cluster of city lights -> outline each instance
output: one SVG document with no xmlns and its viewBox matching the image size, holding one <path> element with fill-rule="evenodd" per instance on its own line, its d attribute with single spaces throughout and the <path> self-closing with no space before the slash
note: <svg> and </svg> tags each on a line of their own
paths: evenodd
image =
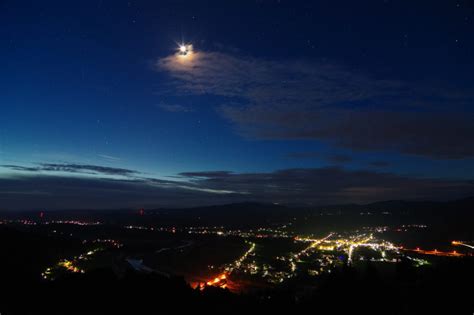
<svg viewBox="0 0 474 315">
<path fill-rule="evenodd" d="M 254 255 L 255 250 L 256 248 L 256 244 L 252 242 L 249 242 L 250 248 L 239 258 L 234 262 L 225 268 L 226 272 L 231 273 L 235 270 L 237 269 L 241 269 L 243 264 L 247 259 L 249 256 Z"/>
<path fill-rule="evenodd" d="M 34 221 L 24 219 L 10 220 L 5 219 L 0 221 L 0 224 L 6 225 L 11 224 L 16 224 L 32 226 L 36 225 L 38 224 Z"/>
<path fill-rule="evenodd" d="M 142 226 L 132 225 L 128 225 L 123 227 L 126 229 L 133 230 L 138 230 L 153 231 L 162 232 L 175 233 L 181 231 L 181 230 L 175 227 L 154 227 Z"/>
<path fill-rule="evenodd" d="M 101 248 L 96 248 L 89 251 L 84 254 L 77 256 L 72 259 L 61 259 L 54 267 L 49 267 L 41 274 L 44 280 L 53 280 L 63 271 L 74 273 L 85 273 L 85 269 L 81 268 L 80 265 L 83 262 L 89 260 L 92 256 L 98 252 L 104 250 Z"/>
<path fill-rule="evenodd" d="M 101 225 L 102 223 L 98 221 L 92 222 L 81 221 L 75 220 L 55 220 L 51 221 L 46 221 L 42 223 L 46 225 L 53 224 L 64 224 L 69 225 L 88 226 Z"/>
<path fill-rule="evenodd" d="M 18 219 L 12 220 L 2 219 L 4 220 L 0 220 L 0 224 L 14 224 L 29 225 L 33 226 L 38 225 L 49 225 L 54 224 L 61 225 L 59 224 L 72 225 L 86 226 L 93 225 L 101 225 L 102 223 L 98 221 L 90 222 L 86 221 L 74 220 L 62 220 L 40 221 L 35 221 L 24 219 Z"/>
<path fill-rule="evenodd" d="M 95 239 L 91 241 L 84 240 L 83 244 L 91 243 L 96 245 L 91 249 L 84 253 L 69 259 L 63 259 L 59 260 L 56 264 L 51 267 L 48 267 L 41 275 L 43 279 L 48 280 L 53 280 L 65 272 L 76 273 L 85 273 L 86 271 L 87 262 L 93 261 L 93 260 L 97 253 L 104 252 L 108 248 L 121 248 L 123 245 L 119 242 L 115 240 L 111 239 Z"/>
<path fill-rule="evenodd" d="M 191 227 L 187 228 L 187 234 L 208 234 L 222 236 L 226 237 L 229 236 L 241 237 L 246 239 L 251 238 L 291 238 L 293 233 L 286 231 L 282 228 L 262 228 L 243 230 L 245 229 L 226 229 L 223 227 L 215 227 Z"/>
<path fill-rule="evenodd" d="M 95 239 L 91 241 L 85 240 L 81 243 L 85 244 L 89 243 L 98 244 L 106 244 L 112 247 L 117 248 L 122 248 L 123 246 L 124 245 L 120 242 L 116 240 L 112 239 Z"/>
<path fill-rule="evenodd" d="M 391 227 L 385 226 L 376 226 L 362 227 L 352 231 L 337 233 L 333 232 L 324 237 L 309 235 L 299 235 L 289 231 L 292 222 L 276 227 L 261 227 L 250 229 L 230 229 L 223 226 L 187 226 L 189 227 L 127 225 L 123 228 L 130 230 L 138 230 L 171 233 L 181 233 L 203 235 L 215 235 L 221 237 L 231 237 L 243 239 L 250 246 L 245 253 L 233 262 L 219 266 L 212 266 L 208 268 L 222 271 L 212 279 L 203 283 L 202 286 L 214 286 L 224 288 L 228 286 L 227 282 L 231 275 L 253 279 L 259 279 L 276 285 L 299 275 L 319 276 L 325 273 L 331 273 L 334 269 L 344 264 L 354 264 L 358 261 L 370 261 L 384 263 L 392 263 L 399 262 L 402 257 L 406 257 L 417 267 L 429 264 L 427 260 L 423 259 L 422 255 L 450 257 L 461 257 L 473 254 L 455 251 L 424 250 L 418 247 L 414 249 L 404 248 L 382 239 L 381 235 L 389 231 L 398 232 L 428 228 L 423 224 L 408 224 Z M 62 259 L 55 265 L 45 270 L 42 274 L 44 279 L 55 279 L 60 272 L 85 273 L 83 261 L 90 259 L 99 249 L 94 250 L 70 259 Z M 296 252 L 288 252 L 271 257 L 256 254 L 257 243 L 265 241 L 259 239 L 283 239 L 292 240 L 295 244 L 308 243 L 303 246 L 295 245 L 302 249 Z M 97 221 L 65 220 L 35 221 L 20 219 L 16 220 L 1 220 L 0 224 L 43 225 L 66 225 L 89 226 L 103 224 Z M 96 239 L 83 241 L 83 243 L 100 244 L 106 245 L 110 248 L 120 248 L 124 245 L 115 239 Z M 472 243 L 461 241 L 452 241 L 451 245 L 474 249 Z M 370 215 L 370 212 L 362 212 L 361 215 Z M 177 249 L 189 246 L 189 242 Z M 333 213 L 324 213 L 325 216 Z"/>
</svg>

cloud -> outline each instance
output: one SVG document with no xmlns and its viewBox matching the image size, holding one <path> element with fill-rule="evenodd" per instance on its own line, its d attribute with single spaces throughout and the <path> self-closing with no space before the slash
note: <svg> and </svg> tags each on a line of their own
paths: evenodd
<svg viewBox="0 0 474 315">
<path fill-rule="evenodd" d="M 184 207 L 219 204 L 247 201 L 312 204 L 321 205 L 358 202 L 363 203 L 392 199 L 429 199 L 442 200 L 466 197 L 474 194 L 474 183 L 468 181 L 407 177 L 388 173 L 363 170 L 349 170 L 338 167 L 285 169 L 272 172 L 238 173 L 223 171 L 185 172 L 178 174 L 179 180 L 166 180 L 155 178 L 136 177 L 132 178 L 119 178 L 64 175 L 58 176 L 53 173 L 31 172 L 22 172 L 6 178 L 0 177 L 0 203 L 2 209 L 76 209 L 150 207 Z"/>
<path fill-rule="evenodd" d="M 300 61 L 270 61 L 249 57 L 239 57 L 228 54 L 216 52 L 194 52 L 193 57 L 188 60 L 172 55 L 158 60 L 156 65 L 158 70 L 167 72 L 170 76 L 176 80 L 174 85 L 181 93 L 198 94 L 210 94 L 234 98 L 254 105 L 269 106 L 273 108 L 284 107 L 290 105 L 309 108 L 322 107 L 338 102 L 358 102 L 376 96 L 390 98 L 398 95 L 404 89 L 397 81 L 373 80 L 368 77 L 335 65 Z"/>
<path fill-rule="evenodd" d="M 97 174 L 108 175 L 131 176 L 139 174 L 137 171 L 128 169 L 102 166 L 81 164 L 62 164 L 45 163 L 41 164 L 41 170 L 46 171 L 71 172 L 70 173 L 92 172 Z"/>
<path fill-rule="evenodd" d="M 468 196 L 474 194 L 474 186 L 472 182 L 464 181 L 409 177 L 389 173 L 377 172 L 366 170 L 349 170 L 338 167 L 324 167 L 320 168 L 286 169 L 268 173 L 200 172 L 194 172 L 180 173 L 182 177 L 187 177 L 198 186 L 213 189 L 221 189 L 245 192 L 256 200 L 269 202 L 290 203 L 298 202 L 310 204 L 326 204 L 358 202 L 362 203 L 392 199 L 449 199 Z"/>
<path fill-rule="evenodd" d="M 106 160 L 111 161 L 120 161 L 121 159 L 121 158 L 109 155 L 103 154 L 99 154 L 96 156 L 98 156 Z"/>
<path fill-rule="evenodd" d="M 29 172 L 35 172 L 39 171 L 39 168 L 37 167 L 28 167 L 16 165 L 0 165 L 1 167 L 16 171 Z"/>
<path fill-rule="evenodd" d="M 38 163 L 38 166 L 32 167 L 27 167 L 16 165 L 0 165 L 2 167 L 17 171 L 30 172 L 56 172 L 75 173 L 95 175 L 106 175 L 131 176 L 135 176 L 141 174 L 138 171 L 127 169 L 94 165 L 83 164 L 65 163 L 61 164 L 51 163 Z"/>
<path fill-rule="evenodd" d="M 471 93 L 423 87 L 418 85 L 372 77 L 359 71 L 332 64 L 293 60 L 269 60 L 217 52 L 195 52 L 192 58 L 181 59 L 174 55 L 159 59 L 156 64 L 157 70 L 168 74 L 171 78 L 171 86 L 176 93 L 191 95 L 214 95 L 222 98 L 222 104 L 218 109 L 220 114 L 234 124 L 238 133 L 246 137 L 261 139 L 309 139 L 328 143 L 338 147 L 359 151 L 391 151 L 442 159 L 474 158 L 474 115 L 471 109 L 474 97 Z"/>
<path fill-rule="evenodd" d="M 178 175 L 182 177 L 197 178 L 209 178 L 211 177 L 216 178 L 223 177 L 227 177 L 232 174 L 232 172 L 226 171 L 210 171 L 204 172 L 200 171 L 202 172 L 183 172 Z"/>
<path fill-rule="evenodd" d="M 224 111 L 224 115 L 238 124 L 243 134 L 256 136 L 265 139 L 317 139 L 339 147 L 361 151 L 389 151 L 426 156 L 442 159 L 457 159 L 474 157 L 474 117 L 468 113 L 460 113 L 444 112 L 446 113 L 367 111 L 343 110 L 329 110 L 309 112 L 291 112 L 262 110 L 253 108 L 243 109 L 226 107 Z"/>
<path fill-rule="evenodd" d="M 163 103 L 156 106 L 165 111 L 175 113 L 186 113 L 191 112 L 194 110 L 191 108 L 186 106 L 175 104 L 165 104 Z"/>
<path fill-rule="evenodd" d="M 0 178 L 0 210 L 58 209 L 116 209 L 146 207 L 187 207 L 207 204 L 211 200 L 216 203 L 232 202 L 237 195 L 229 194 L 217 194 L 207 191 L 200 191 L 183 188 L 166 183 L 154 183 L 144 180 L 115 180 L 102 178 L 35 175 L 18 177 Z"/>
<path fill-rule="evenodd" d="M 1 167 L 16 171 L 31 173 L 35 173 L 46 176 L 67 177 L 64 173 L 87 175 L 91 178 L 104 179 L 99 176 L 110 175 L 121 176 L 117 178 L 108 178 L 108 180 L 114 179 L 118 181 L 127 182 L 139 182 L 154 187 L 178 189 L 184 190 L 197 191 L 216 194 L 239 194 L 240 192 L 202 187 L 197 186 L 193 183 L 181 181 L 186 177 L 192 177 L 194 172 L 183 173 L 178 176 L 174 176 L 177 180 L 167 180 L 156 178 L 143 176 L 144 174 L 134 170 L 93 165 L 75 164 L 66 163 L 62 164 L 42 163 L 38 163 L 38 167 L 27 167 L 16 165 L 0 165 Z M 217 176 L 221 173 L 224 175 L 230 173 L 228 172 L 218 172 L 208 172 L 207 175 Z M 244 191 L 242 194 L 246 194 Z"/>
<path fill-rule="evenodd" d="M 35 174 L 11 176 L 7 178 L 0 177 L 0 210 L 62 209 L 116 209 L 146 207 L 190 207 L 202 205 L 231 203 L 241 200 L 241 194 L 231 191 L 201 187 L 193 183 L 163 180 L 151 178 L 123 179 L 116 179 L 93 177 L 56 176 L 41 173 Z"/>
</svg>

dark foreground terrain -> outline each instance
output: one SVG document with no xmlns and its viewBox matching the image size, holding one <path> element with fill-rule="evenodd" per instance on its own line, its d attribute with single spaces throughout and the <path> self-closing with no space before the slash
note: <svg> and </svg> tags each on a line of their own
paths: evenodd
<svg viewBox="0 0 474 315">
<path fill-rule="evenodd" d="M 417 211 L 415 216 L 398 213 L 396 209 L 407 206 L 391 203 L 369 207 L 351 208 L 352 213 L 343 215 L 336 208 L 309 212 L 305 210 L 291 211 L 278 207 L 279 216 L 262 206 L 253 204 L 225 206 L 234 213 L 241 212 L 231 224 L 209 228 L 214 222 L 201 222 L 207 219 L 215 220 L 214 212 L 222 209 L 203 209 L 195 219 L 181 212 L 124 212 L 118 216 L 101 212 L 87 215 L 52 213 L 33 213 L 18 215 L 7 214 L 0 226 L 0 276 L 2 287 L 0 298 L 0 314 L 179 314 L 184 313 L 231 314 L 254 313 L 273 314 L 473 314 L 472 285 L 474 281 L 474 258 L 470 245 L 451 244 L 451 240 L 473 240 L 469 224 L 471 199 L 453 208 L 465 214 L 445 212 L 444 219 Z M 235 228 L 239 217 L 248 217 L 253 213 L 262 219 L 251 229 Z M 227 282 L 207 283 L 220 271 L 228 276 Z M 419 245 L 437 251 L 413 249 Z M 324 229 L 331 230 L 331 237 L 320 238 L 328 232 Z M 299 232 L 314 229 L 319 233 Z M 438 209 L 432 205 L 426 205 L 427 209 Z M 225 263 L 237 258 L 231 265 Z"/>
<path fill-rule="evenodd" d="M 183 278 L 175 277 L 168 278 L 154 274 L 145 274 L 127 270 L 119 272 L 111 269 L 99 269 L 83 274 L 70 274 L 53 281 L 43 281 L 35 271 L 37 265 L 49 259 L 44 249 L 63 246 L 50 239 L 42 239 L 37 236 L 2 228 L 0 232 L 2 253 L 0 274 L 3 289 L 0 298 L 1 314 L 137 314 L 216 313 L 238 314 L 252 312 L 268 314 L 275 313 L 350 314 L 471 314 L 473 308 L 472 289 L 474 274 L 472 256 L 449 261 L 435 267 L 415 268 L 403 260 L 396 265 L 396 276 L 389 279 L 382 277 L 369 262 L 362 271 L 349 267 L 343 267 L 324 278 L 318 288 L 298 293 L 283 289 L 264 290 L 253 294 L 234 294 L 225 289 L 209 287 L 201 291 L 190 287 Z"/>
</svg>

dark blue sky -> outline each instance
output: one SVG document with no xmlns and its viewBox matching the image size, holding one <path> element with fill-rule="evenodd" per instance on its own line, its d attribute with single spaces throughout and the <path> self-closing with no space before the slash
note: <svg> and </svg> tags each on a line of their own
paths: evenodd
<svg viewBox="0 0 474 315">
<path fill-rule="evenodd" d="M 468 1 L 109 1 L 7 1 L 0 1 L 0 67 L 0 208 L 11 209 L 46 208 L 185 206 L 251 200 L 271 202 L 316 204 L 375 201 L 385 199 L 451 199 L 474 194 L 474 117 L 473 113 L 474 85 L 474 5 Z M 180 43 L 191 45 L 187 57 L 176 54 Z"/>
</svg>

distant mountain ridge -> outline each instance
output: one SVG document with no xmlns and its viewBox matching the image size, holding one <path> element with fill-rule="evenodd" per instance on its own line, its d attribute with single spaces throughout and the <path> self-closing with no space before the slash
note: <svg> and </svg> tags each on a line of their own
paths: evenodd
<svg viewBox="0 0 474 315">
<path fill-rule="evenodd" d="M 168 208 L 146 209 L 142 212 L 137 209 L 97 210 L 68 210 L 44 212 L 44 220 L 75 219 L 94 220 L 113 223 L 128 222 L 167 225 L 179 223 L 184 225 L 189 224 L 218 225 L 224 224 L 228 225 L 248 223 L 256 224 L 267 222 L 287 222 L 297 217 L 309 217 L 327 214 L 342 215 L 379 214 L 406 215 L 421 218 L 437 218 L 441 220 L 450 217 L 464 218 L 471 221 L 474 216 L 474 197 L 444 202 L 391 200 L 371 203 L 362 205 L 358 204 L 348 204 L 321 206 L 314 206 L 294 207 L 277 204 L 253 202 L 247 202 L 187 208 Z M 11 211 L 7 212 L 0 212 L 0 218 L 39 218 L 39 211 L 17 212 Z"/>
<path fill-rule="evenodd" d="M 221 210 L 225 210 L 225 212 L 240 211 L 245 212 L 256 211 L 260 212 L 269 211 L 283 212 L 288 211 L 325 211 L 329 210 L 354 211 L 370 210 L 375 212 L 390 211 L 411 211 L 445 209 L 474 210 L 474 197 L 469 197 L 461 199 L 449 201 L 417 201 L 395 200 L 380 201 L 366 204 L 347 204 L 320 206 L 290 206 L 277 204 L 253 202 L 247 202 L 218 205 L 184 208 L 161 209 L 149 210 L 163 213 L 168 212 L 184 211 L 188 212 L 192 211 L 196 213 L 206 213 Z"/>
</svg>

